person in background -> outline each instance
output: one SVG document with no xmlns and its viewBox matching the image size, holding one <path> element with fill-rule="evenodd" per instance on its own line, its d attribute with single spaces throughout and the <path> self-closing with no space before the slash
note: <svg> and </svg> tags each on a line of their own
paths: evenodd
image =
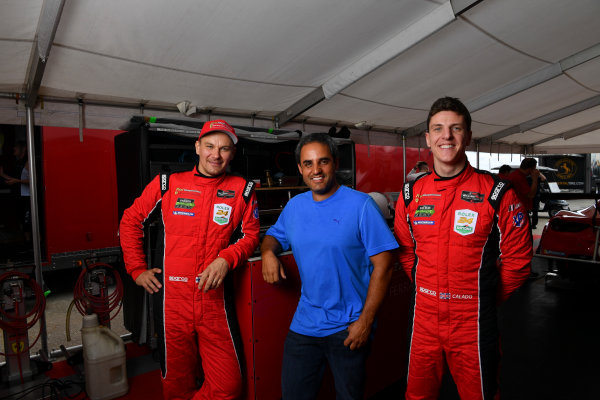
<svg viewBox="0 0 600 400">
<path fill-rule="evenodd" d="M 419 177 L 429 172 L 430 170 L 428 165 L 427 162 L 423 161 L 418 161 L 415 166 L 409 173 L 406 178 L 407 181 L 410 182 L 415 180 Z"/>
<path fill-rule="evenodd" d="M 200 162 L 191 171 L 155 177 L 123 215 L 120 225 L 120 237 L 126 269 L 138 285 L 144 288 L 150 295 L 162 297 L 164 325 L 160 334 L 164 340 L 161 359 L 164 399 L 236 399 L 242 393 L 241 350 L 235 317 L 231 287 L 224 284 L 229 272 L 247 260 L 257 247 L 259 240 L 259 222 L 253 182 L 225 173 L 234 156 L 237 137 L 233 128 L 222 119 L 205 122 L 194 146 Z M 164 247 L 163 268 L 148 268 L 142 243 L 143 225 L 155 208 L 161 211 L 164 224 Z M 196 382 L 199 360 L 204 374 L 202 386 L 198 389 Z"/>
<path fill-rule="evenodd" d="M 15 188 L 10 190 L 14 195 L 16 199 L 17 213 L 20 219 L 20 224 L 27 249 L 31 246 L 32 235 L 31 232 L 32 227 L 31 222 L 31 207 L 29 179 L 29 167 L 27 153 L 27 143 L 24 141 L 17 141 L 14 146 L 13 152 L 16 161 L 14 171 L 15 176 L 6 175 L 0 168 L 0 175 L 5 178 L 6 184 Z"/>
<path fill-rule="evenodd" d="M 515 192 L 529 215 L 533 209 L 533 200 L 538 190 L 540 172 L 537 168 L 537 160 L 528 156 L 522 160 L 519 168 L 511 172 L 509 179 Z"/>
<path fill-rule="evenodd" d="M 540 193 L 544 184 L 547 188 L 547 180 L 544 174 L 539 172 L 537 188 L 535 195 L 532 200 L 532 208 L 530 216 L 531 220 L 531 228 L 532 230 L 536 229 L 539 219 L 538 212 L 539 214 L 540 204 L 541 198 Z M 531 176 L 527 176 L 527 181 L 530 186 L 532 186 L 532 180 Z"/>
<path fill-rule="evenodd" d="M 474 169 L 467 161 L 466 149 L 471 139 L 471 117 L 466 107 L 457 98 L 445 97 L 434 101 L 427 119 L 426 141 L 433 154 L 433 172 L 415 181 L 404 184 L 402 195 L 397 202 L 394 229 L 400 248 L 398 252 L 400 263 L 414 285 L 409 330 L 409 354 L 406 399 L 437 399 L 443 374 L 447 366 L 456 384 L 461 399 L 491 399 L 498 394 L 498 375 L 500 358 L 497 319 L 497 305 L 505 300 L 528 279 L 532 254 L 532 247 L 525 210 L 509 184 L 490 173 Z"/>
<path fill-rule="evenodd" d="M 301 278 L 301 295 L 284 346 L 282 373 L 282 392 L 284 400 L 315 399 L 319 391 L 327 362 L 333 374 L 337 399 L 363 399 L 366 363 L 376 314 L 386 293 L 392 273 L 392 250 L 397 249 L 397 244 L 379 209 L 370 196 L 341 185 L 337 182 L 335 173 L 339 165 L 337 145 L 329 135 L 315 132 L 302 138 L 297 146 L 295 154 L 299 170 L 310 191 L 297 195 L 288 202 L 274 225 L 267 231 L 261 246 L 263 279 L 270 284 L 286 278 L 285 270 L 277 256 L 283 250 L 292 248 Z"/>
<path fill-rule="evenodd" d="M 499 177 L 503 179 L 507 180 L 512 170 L 512 168 L 508 165 L 504 164 L 499 168 L 498 173 Z"/>
</svg>

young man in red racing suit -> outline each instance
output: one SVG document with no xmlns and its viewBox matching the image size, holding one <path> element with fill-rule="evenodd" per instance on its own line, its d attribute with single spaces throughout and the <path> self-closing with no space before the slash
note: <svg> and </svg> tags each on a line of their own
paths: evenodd
<svg viewBox="0 0 600 400">
<path fill-rule="evenodd" d="M 433 104 L 428 120 L 427 142 L 434 156 L 434 172 L 404 185 L 402 196 L 397 203 L 394 229 L 400 246 L 400 262 L 414 284 L 406 399 L 437 399 L 441 380 L 446 363 L 456 384 L 461 399 L 493 399 L 498 393 L 499 344 L 496 309 L 498 303 L 508 298 L 529 277 L 532 249 L 526 209 L 507 182 L 497 179 L 491 174 L 474 169 L 467 161 L 465 151 L 471 137 L 470 118 L 466 107 L 455 98 L 441 98 Z"/>
<path fill-rule="evenodd" d="M 137 284 L 156 296 L 162 294 L 163 304 L 164 340 L 163 391 L 165 399 L 233 399 L 240 396 L 242 388 L 242 379 L 240 361 L 241 348 L 237 348 L 231 326 L 236 324 L 231 315 L 233 304 L 228 303 L 223 283 L 228 271 L 238 266 L 250 256 L 258 245 L 259 225 L 253 182 L 225 173 L 225 169 L 233 157 L 237 140 L 233 128 L 223 120 L 205 122 L 195 147 L 200 161 L 193 171 L 171 174 L 165 182 L 160 174 L 145 188 L 142 194 L 123 215 L 120 226 L 120 234 L 126 268 Z M 164 228 L 164 256 L 161 282 L 159 268 L 147 269 L 146 259 L 142 246 L 143 224 L 155 208 L 161 209 Z M 198 358 L 202 361 L 204 381 L 199 391 L 196 386 Z"/>
</svg>

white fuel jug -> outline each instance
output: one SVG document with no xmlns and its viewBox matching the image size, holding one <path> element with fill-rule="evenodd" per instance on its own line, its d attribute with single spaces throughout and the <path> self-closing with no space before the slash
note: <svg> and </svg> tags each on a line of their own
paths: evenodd
<svg viewBox="0 0 600 400">
<path fill-rule="evenodd" d="M 81 332 L 82 336 L 86 389 L 88 395 L 91 400 L 106 400 L 115 398 L 126 394 L 128 390 L 128 384 L 126 372 L 126 355 L 124 342 L 118 335 L 108 328 L 100 325 L 96 314 L 84 315 Z"/>
</svg>

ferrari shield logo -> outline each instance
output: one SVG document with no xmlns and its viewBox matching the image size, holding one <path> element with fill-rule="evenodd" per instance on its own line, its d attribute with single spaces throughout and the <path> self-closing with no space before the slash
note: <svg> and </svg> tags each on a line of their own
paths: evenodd
<svg viewBox="0 0 600 400">
<path fill-rule="evenodd" d="M 228 224 L 231 216 L 232 207 L 226 204 L 214 204 L 213 215 L 213 221 L 219 225 L 224 225 Z"/>
<path fill-rule="evenodd" d="M 478 215 L 478 213 L 467 209 L 462 210 L 456 210 L 454 219 L 453 230 L 457 233 L 463 236 L 469 235 L 474 233 Z"/>
</svg>

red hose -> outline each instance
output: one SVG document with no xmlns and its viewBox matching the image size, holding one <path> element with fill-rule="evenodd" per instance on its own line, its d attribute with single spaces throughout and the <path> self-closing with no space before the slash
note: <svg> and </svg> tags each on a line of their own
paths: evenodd
<svg viewBox="0 0 600 400">
<path fill-rule="evenodd" d="M 118 314 L 122 305 L 123 289 L 123 285 L 120 276 L 111 265 L 102 263 L 94 263 L 82 269 L 82 271 L 75 285 L 74 292 L 74 297 L 75 305 L 81 315 L 85 315 L 91 312 L 95 313 L 99 316 L 101 324 L 106 325 Z M 108 288 L 108 283 L 105 275 L 105 281 L 101 283 L 102 291 L 99 296 L 91 294 L 85 287 L 85 277 L 91 270 L 102 267 L 113 274 L 115 285 L 115 289 L 109 293 Z M 118 306 L 116 313 L 107 319 L 100 316 L 110 315 Z"/>
<path fill-rule="evenodd" d="M 35 298 L 35 303 L 30 311 L 21 316 L 17 315 L 17 306 L 15 306 L 15 312 L 12 316 L 0 307 L 0 329 L 13 334 L 19 334 L 27 331 L 34 326 L 43 315 L 45 310 L 46 300 L 42 289 L 33 278 L 26 274 L 15 271 L 10 271 L 0 275 L 0 288 L 4 280 L 16 277 L 21 279 L 28 284 L 33 291 Z M 36 338 L 26 349 L 20 349 L 14 354 L 8 354 L 10 357 L 30 350 L 35 344 L 40 337 L 41 329 Z M 22 292 L 20 297 L 24 300 L 24 296 Z M 3 352 L 0 355 L 7 356 Z"/>
</svg>

